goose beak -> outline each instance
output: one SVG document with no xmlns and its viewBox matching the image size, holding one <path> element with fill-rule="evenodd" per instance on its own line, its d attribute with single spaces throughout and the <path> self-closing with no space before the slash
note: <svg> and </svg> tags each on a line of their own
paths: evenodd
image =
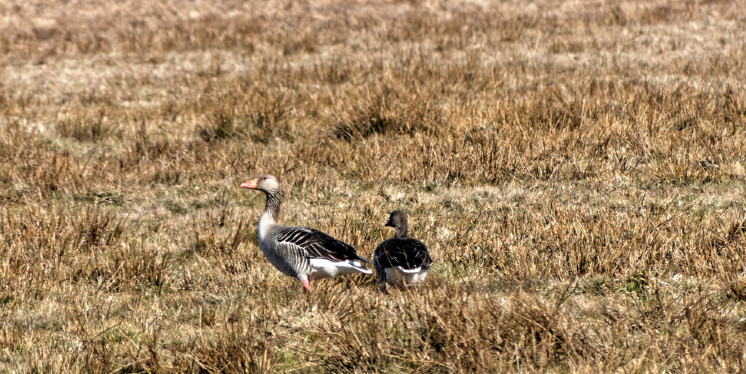
<svg viewBox="0 0 746 374">
<path fill-rule="evenodd" d="M 385 225 L 385 226 L 390 227 L 394 227 L 394 226 L 391 221 L 388 221 Z"/>
<path fill-rule="evenodd" d="M 257 185 L 258 179 L 256 179 L 256 178 L 241 184 L 240 187 L 241 188 L 253 189 L 257 189 Z"/>
</svg>

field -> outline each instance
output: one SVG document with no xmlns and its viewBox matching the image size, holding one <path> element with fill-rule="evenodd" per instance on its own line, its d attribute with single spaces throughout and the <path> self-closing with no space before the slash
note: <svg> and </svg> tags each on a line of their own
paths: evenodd
<svg viewBox="0 0 746 374">
<path fill-rule="evenodd" d="M 443 372 L 746 372 L 746 6 L 728 0 L 344 1 L 269 1 L 146 0 L 53 2 L 9 0 L 0 6 L 0 372 Z M 401 209 L 409 213 L 410 233 L 428 244 L 436 264 L 419 292 L 379 293 L 373 277 L 355 276 L 314 282 L 312 294 L 271 267 L 257 247 L 256 223 L 265 201 L 260 193 L 237 188 L 258 173 L 276 174 L 287 195 L 280 222 L 316 227 L 350 243 L 369 258 L 378 242 L 394 234 L 384 226 L 390 210 Z"/>
</svg>

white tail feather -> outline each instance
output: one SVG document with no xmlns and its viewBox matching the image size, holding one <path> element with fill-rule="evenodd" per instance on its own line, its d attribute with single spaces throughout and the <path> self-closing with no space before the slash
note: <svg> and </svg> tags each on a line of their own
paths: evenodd
<svg viewBox="0 0 746 374">
<path fill-rule="evenodd" d="M 412 269 L 406 269 L 400 266 L 396 268 L 403 273 L 414 274 L 418 273 L 421 271 L 421 267 L 417 267 Z"/>
<path fill-rule="evenodd" d="M 325 259 L 310 259 L 311 271 L 310 277 L 315 279 L 325 277 L 335 277 L 342 274 L 351 273 L 373 274 L 371 270 L 364 266 L 358 261 L 353 260 L 343 261 L 332 261 Z"/>
</svg>

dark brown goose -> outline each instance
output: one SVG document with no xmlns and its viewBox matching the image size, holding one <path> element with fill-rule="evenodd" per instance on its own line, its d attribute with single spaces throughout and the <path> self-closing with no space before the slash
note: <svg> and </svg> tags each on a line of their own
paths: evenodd
<svg viewBox="0 0 746 374">
<path fill-rule="evenodd" d="M 355 248 L 318 230 L 306 227 L 298 227 L 282 226 L 277 223 L 283 196 L 276 178 L 271 175 L 265 174 L 244 183 L 239 187 L 263 191 L 266 195 L 266 207 L 258 222 L 258 239 L 261 250 L 270 263 L 284 274 L 296 278 L 301 281 L 305 290 L 310 292 L 310 280 L 328 277 L 333 278 L 345 273 L 360 273 L 369 274 L 373 272 L 362 264 L 370 262 L 357 254 Z"/>
<path fill-rule="evenodd" d="M 423 242 L 408 237 L 408 231 L 407 216 L 401 211 L 397 210 L 392 212 L 386 226 L 395 228 L 394 238 L 388 239 L 379 244 L 374 253 L 374 263 L 380 290 L 385 291 L 388 284 L 399 286 L 417 285 L 425 279 L 432 263 L 427 247 Z"/>
</svg>

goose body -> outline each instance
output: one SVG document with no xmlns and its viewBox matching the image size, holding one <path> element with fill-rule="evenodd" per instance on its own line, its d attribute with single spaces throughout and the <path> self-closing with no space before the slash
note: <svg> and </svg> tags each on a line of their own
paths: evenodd
<svg viewBox="0 0 746 374">
<path fill-rule="evenodd" d="M 417 285 L 423 281 L 427 275 L 432 263 L 427 246 L 422 242 L 407 236 L 408 229 L 406 215 L 400 211 L 393 211 L 386 225 L 396 229 L 394 238 L 388 239 L 379 244 L 374 253 L 374 262 L 379 287 L 385 292 L 387 285 L 402 287 L 412 285 Z"/>
<path fill-rule="evenodd" d="M 277 221 L 282 200 L 282 193 L 275 177 L 270 175 L 261 175 L 255 179 L 242 184 L 241 187 L 258 190 L 265 192 L 267 199 L 266 207 L 259 220 L 257 231 L 260 248 L 269 262 L 283 274 L 296 278 L 301 281 L 305 290 L 310 291 L 310 280 L 329 277 L 333 278 L 343 274 L 354 273 L 372 274 L 365 264 L 370 262 L 357 254 L 355 248 L 331 236 L 313 228 L 285 226 L 279 225 Z"/>
</svg>

